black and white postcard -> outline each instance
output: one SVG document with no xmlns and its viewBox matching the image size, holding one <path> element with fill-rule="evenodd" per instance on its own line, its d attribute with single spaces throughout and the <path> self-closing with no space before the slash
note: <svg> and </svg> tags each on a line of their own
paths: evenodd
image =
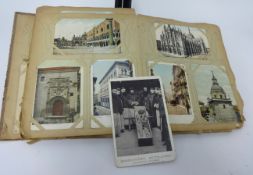
<svg viewBox="0 0 253 175">
<path fill-rule="evenodd" d="M 172 134 L 168 118 L 168 114 L 166 106 L 164 93 L 160 78 L 155 76 L 151 77 L 126 78 L 116 79 L 111 79 L 109 85 L 112 120 L 113 128 L 112 126 L 114 143 L 116 163 L 118 167 L 132 166 L 160 162 L 170 161 L 175 159 L 175 151 L 172 138 Z"/>
<path fill-rule="evenodd" d="M 206 32 L 204 29 L 191 27 L 187 26 L 172 25 L 168 24 L 161 24 L 155 23 L 156 31 L 155 30 L 156 35 L 157 49 L 161 54 L 165 56 L 172 57 L 190 58 L 198 56 L 206 56 L 209 52 L 210 48 L 209 47 L 208 38 L 207 40 Z"/>
</svg>

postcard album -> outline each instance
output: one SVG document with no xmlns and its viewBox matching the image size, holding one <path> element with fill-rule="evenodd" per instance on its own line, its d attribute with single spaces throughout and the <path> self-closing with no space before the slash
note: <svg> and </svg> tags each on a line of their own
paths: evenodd
<svg viewBox="0 0 253 175">
<path fill-rule="evenodd" d="M 114 79 L 153 76 L 161 79 L 165 101 L 164 105 L 168 113 L 172 131 L 176 133 L 191 133 L 229 131 L 233 129 L 242 127 L 244 119 L 243 114 L 243 102 L 236 87 L 236 82 L 227 57 L 223 43 L 220 30 L 216 25 L 203 23 L 189 23 L 168 19 L 138 15 L 131 9 L 90 8 L 76 7 L 54 7 L 44 6 L 37 9 L 36 14 L 16 13 L 14 22 L 13 33 L 0 125 L 1 130 L 0 135 L 2 139 L 32 139 L 55 138 L 112 135 L 112 130 L 109 82 Z M 154 101 L 153 96 L 158 93 L 156 85 L 147 84 L 134 93 L 136 109 L 142 108 L 152 118 L 158 114 L 153 105 Z M 136 113 L 124 112 L 123 116 L 122 125 L 125 130 L 136 127 L 136 120 L 130 120 Z M 124 87 L 117 87 L 120 94 L 130 94 L 135 87 L 135 84 Z M 138 91 L 150 97 L 144 102 Z M 126 112 L 130 108 L 129 99 L 125 99 Z"/>
</svg>

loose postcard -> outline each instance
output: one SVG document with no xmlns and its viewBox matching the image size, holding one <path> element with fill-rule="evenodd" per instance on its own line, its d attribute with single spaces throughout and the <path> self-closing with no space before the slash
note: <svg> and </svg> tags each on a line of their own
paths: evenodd
<svg viewBox="0 0 253 175">
<path fill-rule="evenodd" d="M 117 79 L 112 79 L 109 84 L 111 109 L 112 114 L 113 134 L 116 163 L 118 167 L 130 166 L 146 164 L 158 162 L 170 161 L 175 159 L 175 152 L 172 138 L 172 134 L 168 119 L 168 114 L 166 106 L 164 93 L 160 78 L 155 76 L 153 77 L 125 78 Z"/>
</svg>

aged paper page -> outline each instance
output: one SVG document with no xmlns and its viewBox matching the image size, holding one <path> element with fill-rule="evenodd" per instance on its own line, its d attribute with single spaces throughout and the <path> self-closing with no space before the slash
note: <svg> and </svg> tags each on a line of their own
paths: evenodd
<svg viewBox="0 0 253 175">
<path fill-rule="evenodd" d="M 16 13 L 14 22 L 13 31 L 12 41 L 10 51 L 8 67 L 7 76 L 5 84 L 5 89 L 2 109 L 1 120 L 1 128 L 0 135 L 1 139 L 21 139 L 20 131 L 20 127 L 21 105 L 23 97 L 26 72 L 27 65 L 29 58 L 29 50 L 32 37 L 33 26 L 35 15 L 31 14 L 21 13 Z"/>
<path fill-rule="evenodd" d="M 217 26 L 210 24 L 199 24 L 180 22 L 175 20 L 171 20 L 144 16 L 139 16 L 139 25 L 142 26 L 139 32 L 140 38 L 146 38 L 147 41 L 140 43 L 141 59 L 144 71 L 143 75 L 150 75 L 161 76 L 164 86 L 166 96 L 167 106 L 173 131 L 178 132 L 204 132 L 225 131 L 241 127 L 243 122 L 243 103 L 236 87 L 234 76 L 230 67 L 222 40 L 220 31 Z"/>
<path fill-rule="evenodd" d="M 75 8 L 67 7 L 42 7 L 37 10 L 29 64 L 27 76 L 29 80 L 25 87 L 26 89 L 22 110 L 22 124 L 25 138 L 47 138 L 111 134 L 111 129 L 110 116 L 108 113 L 95 116 L 93 98 L 95 92 L 93 87 L 95 78 L 96 71 L 104 71 L 101 69 L 95 69 L 98 64 L 109 67 L 127 66 L 128 68 L 135 69 L 138 64 L 135 62 L 138 49 L 136 41 L 137 36 L 137 32 L 129 32 L 136 31 L 135 14 L 132 9 Z M 130 76 L 139 72 L 125 70 L 114 76 Z M 110 94 L 106 93 L 107 97 Z"/>
</svg>

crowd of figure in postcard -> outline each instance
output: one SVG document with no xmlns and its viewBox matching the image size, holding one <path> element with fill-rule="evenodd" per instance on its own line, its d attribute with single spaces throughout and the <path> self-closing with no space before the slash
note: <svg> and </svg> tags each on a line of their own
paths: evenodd
<svg viewBox="0 0 253 175">
<path fill-rule="evenodd" d="M 121 134 L 131 131 L 133 129 L 135 129 L 137 133 L 138 144 L 138 146 L 151 146 L 155 144 L 152 140 L 154 128 L 159 131 L 160 135 L 159 138 L 161 139 L 160 142 L 165 146 L 167 146 L 167 150 L 171 150 L 171 146 L 169 143 L 169 136 L 166 115 L 162 93 L 160 86 L 145 86 L 146 82 L 143 82 L 142 87 L 138 82 L 133 88 L 126 84 L 121 84 L 121 87 L 116 88 L 112 88 L 112 98 L 113 112 L 115 132 L 116 137 L 121 137 Z"/>
</svg>

